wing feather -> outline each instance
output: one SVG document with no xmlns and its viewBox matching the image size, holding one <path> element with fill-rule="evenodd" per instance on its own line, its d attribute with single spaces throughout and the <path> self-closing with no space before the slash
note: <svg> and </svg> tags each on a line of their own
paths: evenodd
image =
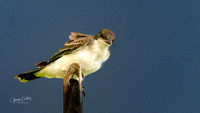
<svg viewBox="0 0 200 113">
<path fill-rule="evenodd" d="M 61 57 L 63 56 L 61 55 L 66 55 L 74 52 L 82 47 L 86 46 L 87 45 L 92 41 L 92 37 L 85 37 L 83 38 L 79 38 L 75 40 L 71 40 L 65 43 L 63 47 L 57 52 L 49 59 L 49 62 L 52 62 L 56 60 Z"/>
<path fill-rule="evenodd" d="M 53 62 L 58 59 L 64 55 L 70 54 L 76 51 L 77 51 L 83 47 L 89 44 L 91 44 L 89 43 L 93 40 L 93 36 L 91 35 L 87 35 L 86 37 L 82 37 L 82 38 L 79 37 L 73 40 L 71 40 L 65 43 L 63 47 L 58 51 L 47 61 L 45 61 L 41 63 L 37 63 L 36 66 L 41 67 L 45 66 Z"/>
</svg>

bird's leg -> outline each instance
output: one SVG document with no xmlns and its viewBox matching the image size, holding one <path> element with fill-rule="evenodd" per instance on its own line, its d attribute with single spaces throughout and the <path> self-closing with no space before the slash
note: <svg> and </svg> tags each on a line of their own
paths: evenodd
<svg viewBox="0 0 200 113">
<path fill-rule="evenodd" d="M 83 95 L 82 96 L 83 99 L 86 95 L 84 91 L 84 87 L 82 86 L 82 93 Z M 84 78 L 84 74 L 82 73 L 82 78 Z M 82 79 L 83 80 L 83 79 Z"/>
</svg>

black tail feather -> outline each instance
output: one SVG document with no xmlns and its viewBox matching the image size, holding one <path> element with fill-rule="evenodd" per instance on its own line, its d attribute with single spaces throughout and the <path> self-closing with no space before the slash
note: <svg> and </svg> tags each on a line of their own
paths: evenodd
<svg viewBox="0 0 200 113">
<path fill-rule="evenodd" d="M 20 79 L 18 80 L 21 82 L 26 82 L 36 79 L 40 78 L 41 77 L 37 77 L 36 78 L 35 73 L 41 70 L 41 68 L 37 68 L 37 69 L 31 71 L 21 74 L 15 76 L 14 78 Z"/>
</svg>

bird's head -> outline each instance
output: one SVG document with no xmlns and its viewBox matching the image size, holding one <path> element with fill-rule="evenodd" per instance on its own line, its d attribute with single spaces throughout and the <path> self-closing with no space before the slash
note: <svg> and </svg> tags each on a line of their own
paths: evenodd
<svg viewBox="0 0 200 113">
<path fill-rule="evenodd" d="M 107 29 L 103 29 L 98 33 L 97 33 L 96 37 L 95 35 L 96 39 L 97 39 L 101 37 L 107 44 L 112 45 L 112 43 L 113 43 L 115 39 L 115 35 L 111 30 Z"/>
</svg>

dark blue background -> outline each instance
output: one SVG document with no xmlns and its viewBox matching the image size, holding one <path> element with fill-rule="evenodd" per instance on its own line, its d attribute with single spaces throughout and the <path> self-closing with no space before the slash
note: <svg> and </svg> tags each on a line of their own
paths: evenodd
<svg viewBox="0 0 200 113">
<path fill-rule="evenodd" d="M 12 77 L 18 74 L 28 71 L 35 68 L 34 64 L 38 62 L 48 60 L 57 50 L 61 48 L 68 39 L 69 32 L 77 32 L 89 34 L 95 34 L 103 28 L 111 29 L 116 35 L 116 40 L 111 48 L 111 57 L 103 66 L 99 71 L 86 77 L 83 84 L 86 95 L 84 99 L 84 112 L 87 113 L 200 113 L 200 16 L 200 0 L 103 0 L 90 0 L 86 1 L 82 0 L 0 0 L 0 89 L 0 113 L 62 113 L 62 79 L 49 79 L 43 78 L 27 83 L 21 83 Z M 28 96 L 32 98 L 31 102 L 27 104 L 13 104 L 8 101 L 14 96 L 17 97 Z"/>
</svg>

